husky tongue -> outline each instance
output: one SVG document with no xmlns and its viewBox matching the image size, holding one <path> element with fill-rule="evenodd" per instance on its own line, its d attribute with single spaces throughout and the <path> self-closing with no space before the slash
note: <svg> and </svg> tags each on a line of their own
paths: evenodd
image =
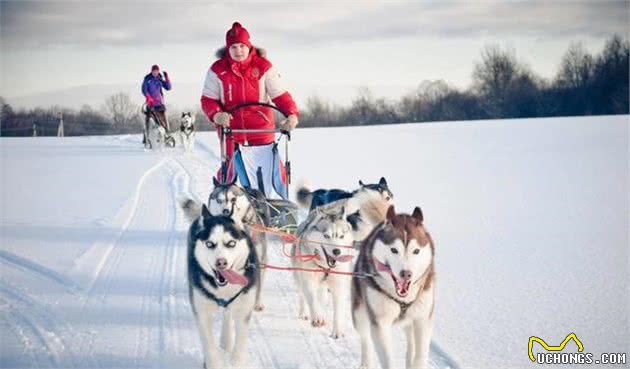
<svg viewBox="0 0 630 369">
<path fill-rule="evenodd" d="M 409 286 L 410 284 L 410 280 L 396 280 L 396 284 L 399 294 L 404 295 L 408 292 Z"/>
<path fill-rule="evenodd" d="M 237 284 L 245 286 L 248 282 L 247 278 L 231 270 L 223 270 L 218 272 L 230 283 L 233 284 Z"/>
<path fill-rule="evenodd" d="M 391 274 L 391 269 L 385 264 L 384 264 L 379 260 L 375 258 L 374 260 L 377 271 L 382 272 L 390 272 Z"/>
<path fill-rule="evenodd" d="M 351 255 L 340 255 L 342 256 L 334 257 L 333 257 L 336 261 L 341 262 L 348 262 L 352 260 L 353 258 L 353 256 Z"/>
</svg>

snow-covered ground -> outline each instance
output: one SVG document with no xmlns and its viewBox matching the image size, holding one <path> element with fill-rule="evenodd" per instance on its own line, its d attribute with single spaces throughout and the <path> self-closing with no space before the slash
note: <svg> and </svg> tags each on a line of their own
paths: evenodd
<svg viewBox="0 0 630 369">
<path fill-rule="evenodd" d="M 436 243 L 438 280 L 437 315 L 432 355 L 433 367 L 492 368 L 534 367 L 527 355 L 527 339 L 534 334 L 555 346 L 571 331 L 583 341 L 585 352 L 628 352 L 630 339 L 629 288 L 629 116 L 446 123 L 297 130 L 290 145 L 295 179 L 306 178 L 316 187 L 355 188 L 359 179 L 370 183 L 385 175 L 389 182 L 399 211 L 410 211 L 419 204 Z M 138 136 L 0 139 L 1 166 L 0 273 L 0 367 L 5 368 L 201 368 L 201 350 L 187 296 L 185 253 L 186 222 L 175 201 L 180 195 L 206 199 L 218 163 L 216 137 L 201 133 L 193 155 L 174 150 L 158 153 L 141 150 Z M 254 315 L 251 327 L 249 352 L 253 368 L 345 368 L 358 366 L 359 344 L 348 317 L 348 336 L 338 341 L 328 337 L 330 327 L 315 329 L 298 320 L 295 289 L 287 271 L 267 272 L 265 311 Z M 275 248 L 271 260 L 276 264 L 288 263 Z M 398 367 L 403 367 L 403 352 L 398 350 Z"/>
</svg>

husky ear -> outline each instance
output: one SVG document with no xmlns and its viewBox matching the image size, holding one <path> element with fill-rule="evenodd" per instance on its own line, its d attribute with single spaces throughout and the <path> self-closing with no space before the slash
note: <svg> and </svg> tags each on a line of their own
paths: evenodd
<svg viewBox="0 0 630 369">
<path fill-rule="evenodd" d="M 423 214 L 421 208 L 417 206 L 414 210 L 412 214 L 412 217 L 416 219 L 420 222 L 422 223 L 423 221 Z"/>
<path fill-rule="evenodd" d="M 386 220 L 389 222 L 393 221 L 392 220 L 396 215 L 395 209 L 394 205 L 390 205 L 387 211 L 386 216 Z"/>
<path fill-rule="evenodd" d="M 387 186 L 387 182 L 385 178 L 383 177 L 381 177 L 379 183 L 379 185 L 383 186 Z"/>
<path fill-rule="evenodd" d="M 359 184 L 362 188 L 364 186 L 364 182 L 363 184 L 362 180 L 359 180 Z"/>
<path fill-rule="evenodd" d="M 238 177 L 237 179 L 237 175 L 233 175 L 233 178 L 230 184 L 230 185 L 234 185 L 237 181 Z"/>
<path fill-rule="evenodd" d="M 184 112 L 182 112 L 181 116 L 182 118 L 186 116 L 186 113 Z"/>
<path fill-rule="evenodd" d="M 215 176 L 214 178 L 213 176 L 213 183 L 214 187 L 216 187 L 220 185 L 220 183 Z"/>
<path fill-rule="evenodd" d="M 212 216 L 211 215 L 208 208 L 207 208 L 206 204 L 203 204 L 202 207 L 202 216 L 204 220 L 207 219 L 208 219 Z"/>
</svg>

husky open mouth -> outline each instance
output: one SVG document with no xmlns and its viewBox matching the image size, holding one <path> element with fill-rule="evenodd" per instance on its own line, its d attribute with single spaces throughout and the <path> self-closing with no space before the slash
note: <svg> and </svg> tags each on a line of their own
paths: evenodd
<svg viewBox="0 0 630 369">
<path fill-rule="evenodd" d="M 399 280 L 392 274 L 394 273 L 390 273 L 391 276 L 394 282 L 398 296 L 402 297 L 406 297 L 408 295 L 411 282 L 411 279 Z"/>
<path fill-rule="evenodd" d="M 395 276 L 390 267 L 388 263 L 386 265 L 379 260 L 375 258 L 374 261 L 377 271 L 390 273 L 389 274 L 392 279 L 394 283 L 397 295 L 404 298 L 408 295 L 411 283 L 411 279 L 404 279 L 400 280 Z"/>
<path fill-rule="evenodd" d="M 228 284 L 228 283 L 232 284 L 236 284 L 246 286 L 250 281 L 244 276 L 230 269 L 219 270 L 213 269 L 217 286 L 222 287 Z"/>
<path fill-rule="evenodd" d="M 331 269 L 336 267 L 336 259 L 332 257 L 326 252 L 325 248 L 322 247 L 322 250 L 325 256 L 327 264 Z"/>
<path fill-rule="evenodd" d="M 227 285 L 228 281 L 227 280 L 222 273 L 218 271 L 215 269 L 213 269 L 213 270 L 215 277 L 216 282 L 219 287 L 223 287 L 223 286 Z"/>
</svg>

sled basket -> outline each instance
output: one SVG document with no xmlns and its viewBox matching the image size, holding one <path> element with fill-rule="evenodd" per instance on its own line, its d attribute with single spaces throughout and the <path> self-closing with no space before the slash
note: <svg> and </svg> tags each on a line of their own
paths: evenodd
<svg viewBox="0 0 630 369">
<path fill-rule="evenodd" d="M 291 164 L 289 158 L 289 149 L 290 133 L 276 129 L 239 129 L 221 128 L 220 132 L 221 150 L 221 167 L 219 175 L 219 183 L 230 183 L 238 179 L 242 187 L 256 189 L 265 194 L 265 201 L 270 210 L 270 222 L 267 226 L 293 234 L 297 228 L 298 206 L 289 200 L 289 186 L 291 182 Z M 227 158 L 226 139 L 235 133 L 272 133 L 279 134 L 278 138 L 273 144 L 258 146 L 245 146 L 235 145 L 234 153 L 230 159 Z M 236 106 L 228 112 L 232 113 L 241 108 L 248 106 L 265 106 L 276 110 L 282 113 L 278 108 L 273 105 L 262 103 L 247 103 Z M 259 164 L 256 160 L 249 160 L 258 155 L 266 158 L 264 168 L 258 165 L 257 170 L 252 168 L 252 163 Z M 280 158 L 279 149 L 280 141 L 285 137 L 284 148 L 284 164 Z M 281 198 L 271 198 L 267 195 L 274 192 Z"/>
</svg>

